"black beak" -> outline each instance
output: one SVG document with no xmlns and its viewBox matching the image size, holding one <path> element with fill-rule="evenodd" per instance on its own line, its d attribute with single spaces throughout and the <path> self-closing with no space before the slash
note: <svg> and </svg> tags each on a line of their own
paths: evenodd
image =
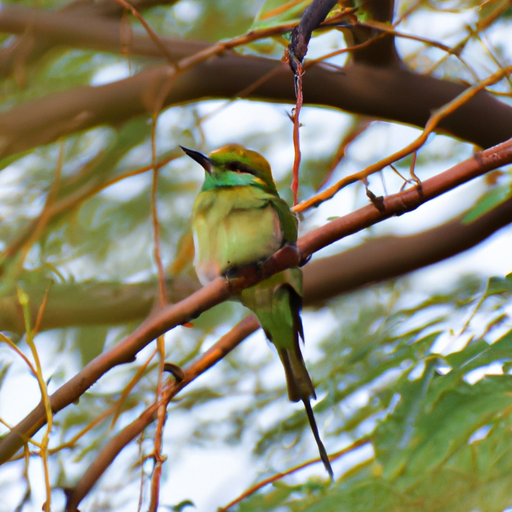
<svg viewBox="0 0 512 512">
<path fill-rule="evenodd" d="M 210 175 L 212 171 L 212 163 L 210 159 L 204 154 L 200 152 L 195 150 L 189 149 L 180 145 L 181 149 L 190 157 L 202 166 Z"/>
</svg>

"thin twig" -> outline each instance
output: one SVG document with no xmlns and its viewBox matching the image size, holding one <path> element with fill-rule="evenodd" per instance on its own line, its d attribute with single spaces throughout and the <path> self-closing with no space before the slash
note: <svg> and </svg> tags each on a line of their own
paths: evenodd
<svg viewBox="0 0 512 512">
<path fill-rule="evenodd" d="M 470 87 L 432 114 L 420 136 L 414 141 L 402 149 L 356 173 L 339 180 L 336 184 L 294 207 L 295 211 L 301 212 L 310 208 L 318 206 L 323 202 L 332 198 L 335 194 L 348 185 L 366 179 L 368 176 L 381 170 L 385 167 L 405 157 L 418 150 L 427 141 L 428 137 L 436 128 L 442 119 L 451 114 L 457 109 L 489 85 L 496 83 L 502 78 L 512 72 L 512 66 L 510 66 L 499 70 L 491 75 Z"/>
<path fill-rule="evenodd" d="M 288 470 L 271 476 L 267 478 L 245 491 L 239 496 L 225 506 L 218 509 L 218 512 L 227 512 L 232 507 L 238 504 L 251 495 L 260 490 L 264 487 L 270 484 L 280 480 L 287 476 L 297 472 L 316 463 L 321 462 L 321 457 L 316 458 L 303 463 Z M 370 437 L 363 437 L 342 450 L 330 455 L 328 460 L 332 461 L 336 460 L 345 455 L 370 443 Z"/>
<path fill-rule="evenodd" d="M 51 491 L 50 474 L 48 462 L 48 452 L 49 436 L 53 427 L 53 412 L 46 382 L 43 375 L 42 367 L 38 352 L 34 342 L 34 331 L 31 325 L 31 317 L 28 297 L 18 285 L 18 299 L 23 311 L 26 333 L 26 341 L 31 351 L 36 372 L 35 374 L 40 390 L 45 413 L 46 427 L 43 437 L 40 444 L 41 458 L 43 466 L 43 470 L 46 494 L 46 499 L 44 505 L 44 512 L 51 512 Z"/>
<path fill-rule="evenodd" d="M 298 202 L 299 172 L 301 158 L 300 141 L 300 113 L 303 102 L 302 77 L 304 72 L 302 64 L 299 61 L 296 65 L 295 85 L 296 91 L 296 105 L 293 116 L 293 134 L 294 158 L 291 188 L 293 192 L 293 205 L 296 206 Z"/>
<path fill-rule="evenodd" d="M 51 400 L 53 411 L 59 411 L 76 400 L 103 375 L 113 367 L 133 360 L 136 354 L 161 334 L 187 321 L 226 299 L 232 294 L 290 266 L 297 265 L 297 256 L 285 247 L 279 251 L 264 264 L 255 273 L 227 282 L 221 278 L 216 279 L 178 304 L 170 305 L 156 312 L 122 341 L 90 362 L 84 369 L 53 393 Z M 300 238 L 298 242 L 299 255 L 304 261 L 313 253 L 347 236 L 395 215 L 399 215 L 415 209 L 420 205 L 489 171 L 512 162 L 512 139 L 490 149 L 479 152 L 469 159 L 434 177 L 424 181 L 420 189 L 415 187 L 382 199 L 383 209 L 377 209 L 372 203 L 350 214 L 332 221 Z M 31 413 L 0 440 L 0 463 L 9 460 L 23 444 L 27 436 L 31 436 L 45 424 L 45 409 L 38 405 Z M 215 346 L 214 350 L 224 350 Z M 196 368 L 204 368 L 200 363 Z"/>
<path fill-rule="evenodd" d="M 132 13 L 140 22 L 144 27 L 149 36 L 160 50 L 171 66 L 176 67 L 176 63 L 163 42 L 161 41 L 159 36 L 153 31 L 149 25 L 145 20 L 134 7 L 125 0 L 114 0 L 119 4 Z"/>
</svg>

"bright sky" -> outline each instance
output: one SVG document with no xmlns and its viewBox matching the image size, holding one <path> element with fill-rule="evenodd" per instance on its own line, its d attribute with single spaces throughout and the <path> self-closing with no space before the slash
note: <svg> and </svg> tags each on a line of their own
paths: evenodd
<svg viewBox="0 0 512 512">
<path fill-rule="evenodd" d="M 169 476 L 162 488 L 162 504 L 174 504 L 186 499 L 192 499 L 200 512 L 214 512 L 218 506 L 224 505 L 249 486 L 254 478 L 254 461 L 243 445 L 236 447 L 221 447 L 181 448 L 179 465 L 172 462 L 172 446 L 167 447 Z M 266 156 L 271 163 L 277 178 L 287 172 L 293 157 L 290 122 L 286 114 L 292 107 L 259 104 L 245 101 L 232 103 L 202 124 L 207 144 L 211 150 L 227 142 L 267 132 L 275 133 L 275 140 Z M 445 286 L 462 273 L 479 273 L 483 276 L 503 276 L 512 271 L 512 227 L 501 231 L 481 246 L 433 267 L 422 270 L 414 276 L 416 287 L 426 293 Z M 448 216 L 464 210 L 482 193 L 482 182 L 475 182 L 423 206 L 414 212 L 389 221 L 376 228 L 381 233 L 411 234 L 436 225 Z M 405 145 L 418 135 L 418 129 L 397 125 L 390 128 L 386 123 L 377 123 L 350 148 L 347 161 L 333 178 L 358 170 L 379 158 Z M 303 153 L 307 156 L 321 155 L 335 146 L 349 121 L 348 115 L 328 109 L 304 108 L 301 119 L 304 125 L 301 132 Z M 35 380 L 13 373 L 4 384 L 0 394 L 0 417 L 16 424 L 35 404 L 38 389 Z M 466 17 L 428 14 L 421 18 L 412 16 L 411 22 L 401 26 L 401 30 L 415 34 L 424 32 L 428 25 L 428 37 L 441 39 L 448 44 L 452 42 L 450 34 L 458 34 L 461 26 L 473 20 L 474 15 L 469 10 Z M 303 222 L 306 230 L 322 224 L 331 216 L 344 214 L 365 203 L 360 201 L 355 206 L 352 193 L 348 190 L 320 208 Z M 92 81 L 95 86 L 126 77 L 130 71 L 126 64 L 116 64 L 105 67 L 97 73 Z M 339 44 L 340 34 L 330 33 L 315 40 L 308 56 L 313 57 L 327 47 Z M 268 348 L 260 333 L 246 342 L 247 348 L 264 355 Z M 370 452 L 364 451 L 354 455 L 353 459 L 333 466 L 337 475 L 358 460 L 371 456 Z M 44 494 L 36 482 L 42 480 L 37 463 L 33 470 L 34 492 L 42 504 Z M 180 2 L 177 8 L 182 10 L 183 19 L 193 18 L 195 2 Z M 313 328 L 306 322 L 313 317 L 305 313 L 305 326 L 307 337 L 314 340 L 318 325 Z M 451 163 L 469 154 L 472 148 L 461 144 Z M 221 102 L 205 102 L 200 110 L 203 115 L 218 108 Z M 450 162 L 436 162 L 425 172 L 434 173 L 449 167 Z M 363 240 L 364 232 L 338 244 L 347 247 Z M 428 147 L 433 151 L 445 143 L 442 137 L 438 137 Z M 169 112 L 161 117 L 160 126 L 164 127 L 173 114 Z M 119 189 L 119 193 L 129 194 L 137 184 L 133 182 L 124 189 Z M 371 186 L 376 190 L 381 186 L 380 179 L 376 177 L 371 179 Z M 275 378 L 281 378 L 282 371 L 276 357 Z M 3 472 L 2 478 L 18 479 L 21 475 Z M 324 476 L 321 465 L 307 471 Z M 392 177 L 386 175 L 387 185 L 391 190 L 395 183 Z M 1 178 L 6 187 L 9 182 L 9 173 L 4 173 Z M 51 375 L 52 360 L 42 361 Z M 400 41 L 399 45 L 410 50 L 411 42 Z M 290 409 L 295 405 L 284 403 L 278 407 Z M 314 341 L 308 341 L 311 351 L 314 356 Z M 4 510 L 2 501 L 8 497 L 0 497 L 0 511 Z M 167 427 L 169 432 L 174 428 L 171 420 Z M 0 192 L 8 195 L 8 188 L 3 187 Z M 329 327 L 329 320 L 321 319 L 325 326 Z M 214 371 L 222 372 L 222 362 Z M 311 456 L 316 452 L 311 441 Z M 490 367 L 489 372 L 499 371 Z M 49 350 L 42 355 L 53 353 Z"/>
</svg>

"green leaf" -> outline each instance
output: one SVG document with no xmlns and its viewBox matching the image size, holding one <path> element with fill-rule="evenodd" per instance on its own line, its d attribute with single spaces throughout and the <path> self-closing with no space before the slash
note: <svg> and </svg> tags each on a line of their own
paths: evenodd
<svg viewBox="0 0 512 512">
<path fill-rule="evenodd" d="M 464 224 L 468 224 L 474 221 L 506 200 L 512 195 L 510 184 L 506 184 L 492 188 L 481 197 L 473 208 L 464 216 L 463 221 Z"/>
<path fill-rule="evenodd" d="M 499 418 L 512 404 L 511 386 L 512 377 L 508 375 L 488 376 L 471 385 L 462 380 L 469 370 L 512 356 L 512 331 L 491 346 L 482 341 L 468 346 L 462 351 L 445 358 L 454 368 L 446 375 L 438 375 L 436 368 L 437 361 L 432 359 L 428 362 L 421 378 L 411 381 L 404 377 L 401 386 L 396 390 L 400 398 L 396 409 L 376 431 L 375 442 L 377 457 L 383 468 L 383 476 L 404 490 L 415 485 L 423 478 L 445 462 L 466 444 L 472 433 L 482 426 Z"/>
<path fill-rule="evenodd" d="M 488 282 L 487 287 L 485 294 L 487 296 L 498 294 L 508 293 L 512 292 L 512 274 L 508 274 L 505 278 L 495 276 L 490 278 Z"/>
<path fill-rule="evenodd" d="M 302 15 L 307 6 L 311 3 L 312 0 L 265 0 L 258 13 L 251 28 L 253 30 L 272 27 L 280 24 L 292 22 L 299 22 Z"/>
<path fill-rule="evenodd" d="M 196 508 L 194 503 L 190 500 L 185 500 L 172 507 L 169 509 L 173 511 L 171 512 L 181 512 L 187 508 L 187 507 L 191 507 Z"/>
</svg>

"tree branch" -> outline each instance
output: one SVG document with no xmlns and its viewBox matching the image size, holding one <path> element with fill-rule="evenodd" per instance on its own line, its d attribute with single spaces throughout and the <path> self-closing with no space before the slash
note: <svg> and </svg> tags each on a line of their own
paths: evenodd
<svg viewBox="0 0 512 512">
<path fill-rule="evenodd" d="M 361 245 L 333 256 L 314 260 L 304 267 L 304 305 L 312 305 L 368 285 L 394 278 L 454 256 L 474 247 L 502 228 L 512 223 L 512 198 L 470 223 L 463 223 L 464 214 L 445 224 L 412 236 L 386 236 L 366 241 Z M 130 284 L 105 282 L 52 284 L 50 290 L 40 330 L 93 325 L 112 325 L 141 320 L 150 313 L 154 305 L 157 281 Z M 11 295 L 0 301 L 0 330 L 22 333 L 24 329 L 23 317 L 16 295 Z M 199 289 L 198 279 L 180 277 L 167 279 L 168 303 L 177 303 Z M 23 289 L 29 296 L 34 321 L 47 288 L 39 286 L 32 287 L 28 285 Z"/>
<path fill-rule="evenodd" d="M 50 398 L 53 412 L 57 412 L 75 401 L 104 374 L 117 365 L 132 361 L 138 352 L 158 336 L 177 326 L 185 323 L 239 291 L 284 269 L 297 264 L 299 255 L 305 261 L 310 255 L 333 242 L 395 215 L 401 215 L 442 194 L 493 169 L 512 162 L 512 139 L 493 148 L 476 153 L 473 157 L 422 183 L 421 187 L 412 188 L 385 198 L 376 198 L 375 202 L 341 218 L 335 220 L 301 237 L 298 242 L 298 254 L 289 247 L 285 247 L 272 256 L 259 268 L 247 269 L 235 279 L 229 281 L 219 277 L 178 304 L 167 306 L 154 313 L 121 342 L 91 361 L 85 368 L 57 390 Z M 25 442 L 46 423 L 45 408 L 41 403 L 0 441 L 0 464 L 8 461 Z"/>
<path fill-rule="evenodd" d="M 6 77 L 35 62 L 56 45 L 64 44 L 65 40 L 80 38 L 87 39 L 87 31 L 91 31 L 92 40 L 116 41 L 117 52 L 122 50 L 119 43 L 120 39 L 120 20 L 124 10 L 119 4 L 111 0 L 92 1 L 88 0 L 75 0 L 59 10 L 50 12 L 28 9 L 16 5 L 4 4 L 0 12 L 0 31 L 10 32 L 21 36 L 0 50 L 0 77 Z M 132 0 L 131 4 L 138 10 L 144 9 L 161 4 L 173 4 L 177 0 Z M 75 36 L 70 31 L 71 27 L 75 29 Z M 107 34 L 106 29 L 111 30 L 111 36 Z M 62 37 L 62 29 L 67 36 Z M 152 49 L 155 54 L 154 44 Z"/>
<path fill-rule="evenodd" d="M 66 507 L 66 512 L 75 512 L 79 503 L 83 499 L 124 447 L 128 444 L 148 426 L 155 420 L 158 407 L 161 403 L 155 403 L 150 406 L 135 420 L 124 428 L 105 445 L 94 461 L 87 469 L 69 496 Z M 173 378 L 166 385 L 162 394 L 162 402 L 167 406 L 172 399 L 183 389 L 195 379 L 221 360 L 248 336 L 258 329 L 259 325 L 255 317 L 250 315 L 236 325 L 233 329 L 223 336 L 209 349 L 184 369 L 184 378 L 179 383 Z"/>
<path fill-rule="evenodd" d="M 285 64 L 273 60 L 239 55 L 229 50 L 219 56 L 203 62 L 198 57 L 196 65 L 177 74 L 165 65 L 145 70 L 132 77 L 99 87 L 86 86 L 53 94 L 18 105 L 0 114 L 0 158 L 54 141 L 60 137 L 102 125 L 117 125 L 135 116 L 151 114 L 160 107 L 155 99 L 171 84 L 170 89 L 164 100 L 164 107 L 209 98 L 230 98 L 238 96 L 242 91 L 251 90 L 247 97 L 253 99 L 291 103 L 295 102 L 293 76 Z M 452 100 L 467 88 L 463 85 L 413 73 L 405 69 L 393 66 L 380 67 L 355 63 L 340 70 L 321 64 L 309 67 L 303 82 L 304 98 L 308 104 L 328 106 L 359 114 L 423 127 L 433 111 Z M 481 92 L 442 121 L 439 126 L 440 130 L 483 147 L 489 147 L 512 136 L 512 107 L 502 103 L 486 92 Z M 45 30 L 46 37 L 63 37 L 60 44 L 86 44 L 100 50 L 104 43 L 112 52 L 113 36 L 117 40 L 115 52 L 124 45 L 117 32 L 98 24 L 87 25 L 87 33 L 69 17 L 66 23 L 53 22 L 43 12 L 34 17 L 33 30 Z M 178 59 L 205 49 L 208 45 L 196 42 L 166 39 L 164 43 L 172 56 Z M 17 14 L 10 8 L 0 11 L 0 31 L 11 24 L 7 17 Z M 155 52 L 155 44 L 146 36 L 140 39 L 136 35 L 133 40 Z M 94 35 L 95 25 L 106 39 Z M 28 24 L 28 19 L 23 23 L 19 20 L 19 30 Z M 261 81 L 257 89 L 251 86 Z"/>
<path fill-rule="evenodd" d="M 358 64 L 379 67 L 385 67 L 389 68 L 396 67 L 405 67 L 396 49 L 394 36 L 390 34 L 384 34 L 367 26 L 360 24 L 355 24 L 354 26 L 341 29 L 349 46 L 356 46 L 373 39 L 372 43 L 355 49 L 351 52 L 351 61 Z M 362 7 L 370 13 L 369 18 L 373 21 L 388 24 L 392 22 L 394 10 L 394 0 L 366 0 Z"/>
<path fill-rule="evenodd" d="M 373 239 L 343 253 L 313 261 L 304 270 L 305 305 L 314 305 L 329 298 L 353 291 L 365 286 L 401 276 L 413 271 L 452 257 L 474 247 L 500 229 L 512 223 L 512 197 L 469 224 L 463 222 L 464 214 L 450 222 L 416 235 L 403 237 L 389 236 Z"/>
<path fill-rule="evenodd" d="M 291 31 L 291 41 L 288 47 L 289 64 L 294 74 L 298 74 L 297 61 L 302 64 L 308 49 L 308 45 L 313 31 L 323 22 L 331 10 L 337 2 L 337 0 L 313 0 L 311 4 L 307 6 L 298 25 Z"/>
</svg>

